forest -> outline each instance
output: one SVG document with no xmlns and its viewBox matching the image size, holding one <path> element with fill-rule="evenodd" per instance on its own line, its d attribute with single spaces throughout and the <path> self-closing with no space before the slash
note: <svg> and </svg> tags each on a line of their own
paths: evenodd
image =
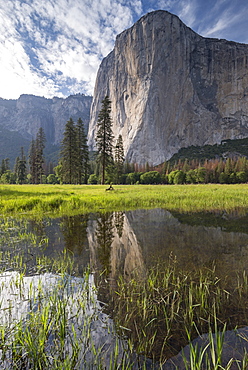
<svg viewBox="0 0 248 370">
<path fill-rule="evenodd" d="M 102 107 L 98 116 L 96 139 L 96 151 L 90 152 L 87 143 L 87 137 L 81 117 L 75 122 L 70 118 L 65 125 L 64 131 L 57 163 L 46 161 L 44 154 L 46 140 L 44 131 L 41 126 L 35 139 L 31 141 L 28 157 L 25 155 L 23 147 L 20 148 L 20 155 L 16 159 L 13 170 L 10 169 L 8 158 L 2 159 L 0 169 L 0 183 L 5 184 L 108 184 L 175 184 L 219 183 L 223 184 L 246 183 L 248 179 L 248 138 L 236 140 L 225 140 L 219 145 L 192 146 L 180 149 L 171 159 L 155 167 L 148 164 L 142 166 L 125 160 L 122 135 L 119 135 L 115 143 L 112 130 L 111 109 L 111 102 L 107 95 L 102 102 Z"/>
</svg>

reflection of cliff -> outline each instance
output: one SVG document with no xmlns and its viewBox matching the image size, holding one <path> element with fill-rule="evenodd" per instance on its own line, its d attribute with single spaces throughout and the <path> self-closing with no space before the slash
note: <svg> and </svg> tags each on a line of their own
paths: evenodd
<svg viewBox="0 0 248 370">
<path fill-rule="evenodd" d="M 124 216 L 123 223 L 123 230 L 121 235 L 116 232 L 115 237 L 112 244 L 111 259 L 111 263 L 112 267 L 111 274 L 112 278 L 115 278 L 118 274 L 122 273 L 126 278 L 130 278 L 133 273 L 138 273 L 139 276 L 143 275 L 145 271 L 144 261 L 143 259 L 142 250 L 138 242 L 135 234 L 125 214 Z"/>
<path fill-rule="evenodd" d="M 112 214 L 98 215 L 96 220 L 91 219 L 88 224 L 87 231 L 91 265 L 94 268 L 99 268 L 107 270 L 108 274 L 108 277 L 115 280 L 120 273 L 126 277 L 130 277 L 134 272 L 138 271 L 139 274 L 143 274 L 145 268 L 141 249 L 135 235 L 125 214 L 118 212 Z"/>
<path fill-rule="evenodd" d="M 138 210 L 126 213 L 127 219 L 130 224 L 138 242 L 142 249 L 144 259 L 147 265 L 154 260 L 166 260 L 171 252 L 176 256 L 179 264 L 184 267 L 189 267 L 206 265 L 211 267 L 213 260 L 219 269 L 223 271 L 223 274 L 248 266 L 248 234 L 237 232 L 226 232 L 223 227 L 208 227 L 201 225 L 193 226 L 181 223 L 167 211 L 162 209 L 154 209 L 152 210 Z"/>
</svg>

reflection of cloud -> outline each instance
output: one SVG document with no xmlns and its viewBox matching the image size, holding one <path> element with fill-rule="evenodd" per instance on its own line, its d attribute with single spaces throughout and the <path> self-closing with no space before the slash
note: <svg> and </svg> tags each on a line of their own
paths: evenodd
<svg viewBox="0 0 248 370">
<path fill-rule="evenodd" d="M 113 358 L 113 354 L 117 347 L 119 351 L 115 361 L 120 361 L 126 353 L 128 359 L 127 344 L 117 337 L 112 320 L 103 311 L 100 303 L 97 299 L 97 292 L 92 274 L 85 278 L 77 278 L 65 274 L 57 275 L 47 273 L 43 275 L 23 276 L 16 271 L 0 273 L 0 291 L 1 295 L 0 316 L 0 325 L 4 327 L 8 334 L 2 342 L 6 345 L 0 347 L 0 369 L 11 369 L 10 360 L 13 356 L 12 345 L 18 337 L 23 344 L 22 349 L 25 353 L 25 338 L 27 334 L 25 328 L 33 329 L 35 324 L 35 328 L 41 333 L 46 333 L 46 343 L 43 354 L 51 360 L 51 368 L 56 367 L 54 359 L 58 359 L 61 347 L 57 345 L 62 340 L 57 329 L 61 323 L 60 309 L 63 309 L 63 318 L 65 325 L 63 343 L 68 362 L 72 363 L 72 358 L 77 360 L 77 364 L 79 369 L 88 368 L 110 368 L 110 362 Z M 40 338 L 30 337 L 32 345 L 36 346 Z M 33 358 L 31 353 L 23 360 L 26 365 Z M 75 343 L 78 344 L 78 352 L 75 358 Z M 46 319 L 41 321 L 41 317 Z"/>
</svg>

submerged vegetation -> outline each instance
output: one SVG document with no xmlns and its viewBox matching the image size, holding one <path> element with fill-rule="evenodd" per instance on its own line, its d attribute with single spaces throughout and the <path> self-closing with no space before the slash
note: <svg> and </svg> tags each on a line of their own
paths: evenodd
<svg viewBox="0 0 248 370">
<path fill-rule="evenodd" d="M 147 272 L 146 277 L 134 276 L 128 283 L 121 278 L 118 282 L 118 286 L 112 302 L 115 321 L 132 343 L 137 351 L 153 358 L 158 362 L 163 363 L 176 354 L 193 339 L 204 333 L 224 332 L 228 329 L 233 329 L 238 326 L 247 325 L 247 308 L 248 290 L 246 273 L 237 276 L 237 280 L 232 282 L 220 280 L 214 267 L 192 271 L 182 270 L 177 267 L 176 259 L 171 259 L 165 266 L 158 265 Z M 207 369 L 221 368 L 221 358 L 215 363 L 210 354 Z M 175 365 L 180 361 L 186 363 L 182 355 L 174 359 Z M 199 354 L 200 348 L 195 348 Z M 203 367 L 188 367 L 194 369 Z M 245 364 L 248 365 L 248 357 Z M 248 347 L 245 342 L 243 346 Z"/>
<path fill-rule="evenodd" d="M 0 215 L 9 214 L 24 215 L 31 214 L 37 216 L 41 216 L 47 213 L 57 215 L 86 213 L 90 212 L 128 210 L 140 208 L 154 208 L 159 207 L 182 212 L 197 212 L 201 211 L 212 212 L 246 213 L 248 206 L 248 186 L 244 184 L 232 185 L 219 185 L 207 184 L 209 185 L 165 186 L 161 185 L 155 186 L 126 186 L 118 185 L 114 187 L 114 191 L 105 191 L 107 187 L 98 185 L 94 186 L 42 185 L 38 186 L 26 185 L 19 186 L 15 185 L 0 185 Z"/>
<path fill-rule="evenodd" d="M 127 345 L 122 347 L 122 343 L 115 333 L 112 322 L 102 310 L 96 298 L 96 291 L 91 274 L 86 271 L 83 278 L 72 277 L 67 271 L 68 262 L 62 257 L 61 270 L 55 274 L 49 273 L 37 274 L 30 276 L 18 271 L 21 267 L 16 266 L 17 271 L 6 270 L 0 273 L 0 289 L 2 297 L 0 311 L 0 332 L 1 336 L 0 359 L 0 368 L 5 369 L 32 369 L 36 370 L 51 369 L 99 369 L 106 368 L 116 370 L 116 364 L 121 363 L 121 369 L 131 369 L 132 358 L 127 356 Z"/>
<path fill-rule="evenodd" d="M 2 296 L 0 311 L 1 334 L 0 367 L 6 369 L 106 369 L 112 370 L 121 369 L 152 369 L 152 363 L 156 364 L 156 368 L 169 365 L 169 369 L 216 369 L 228 370 L 235 363 L 238 369 L 246 370 L 248 362 L 244 349 L 242 359 L 235 360 L 230 354 L 227 360 L 223 351 L 224 337 L 228 330 L 247 324 L 248 279 L 246 273 L 238 275 L 236 281 L 229 282 L 220 280 L 214 268 L 188 272 L 177 268 L 176 260 L 171 258 L 167 265 L 159 266 L 148 271 L 145 276 L 135 275 L 127 281 L 120 276 L 116 289 L 112 290 L 112 306 L 102 306 L 97 299 L 97 288 L 94 283 L 94 278 L 89 269 L 84 270 L 83 277 L 75 277 L 76 267 L 71 256 L 66 251 L 54 260 L 38 256 L 35 260 L 36 269 L 23 262 L 21 258 L 12 263 L 13 257 L 7 251 L 1 254 L 2 265 L 0 273 L 0 289 Z M 190 341 L 203 333 L 207 333 L 207 341 L 203 342 L 203 346 L 195 345 Z M 190 342 L 190 352 L 180 352 L 176 357 L 172 357 Z M 229 343 L 230 348 L 235 347 L 235 343 Z M 247 339 L 243 337 L 245 348 Z M 34 242 L 34 248 L 40 245 Z"/>
</svg>

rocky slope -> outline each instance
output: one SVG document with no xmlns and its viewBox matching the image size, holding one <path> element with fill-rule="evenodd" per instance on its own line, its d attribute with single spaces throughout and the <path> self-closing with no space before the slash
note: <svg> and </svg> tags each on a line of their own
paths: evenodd
<svg viewBox="0 0 248 370">
<path fill-rule="evenodd" d="M 0 126 L 1 126 L 10 131 L 14 131 L 19 133 L 26 139 L 30 139 L 35 138 L 39 128 L 43 127 L 45 132 L 47 143 L 52 144 L 59 144 L 62 140 L 64 129 L 64 125 L 71 116 L 76 121 L 80 116 L 85 124 L 86 132 L 88 129 L 91 101 L 92 103 L 92 97 L 78 94 L 70 96 L 65 99 L 61 98 L 45 99 L 47 98 L 30 95 L 21 95 L 19 99 L 15 100 L 10 100 L 0 99 Z"/>
<path fill-rule="evenodd" d="M 116 139 L 120 133 L 123 137 L 125 153 L 129 162 L 158 164 L 168 159 L 181 148 L 191 145 L 201 145 L 219 143 L 225 139 L 236 139 L 248 136 L 248 45 L 236 43 L 224 40 L 204 38 L 197 34 L 182 23 L 178 17 L 165 11 L 157 11 L 148 14 L 142 18 L 129 29 L 123 32 L 117 37 L 114 49 L 102 62 L 98 72 L 93 100 L 89 130 L 89 146 L 93 148 L 98 113 L 101 108 L 101 101 L 108 94 L 112 102 L 112 109 L 113 129 Z"/>
</svg>

